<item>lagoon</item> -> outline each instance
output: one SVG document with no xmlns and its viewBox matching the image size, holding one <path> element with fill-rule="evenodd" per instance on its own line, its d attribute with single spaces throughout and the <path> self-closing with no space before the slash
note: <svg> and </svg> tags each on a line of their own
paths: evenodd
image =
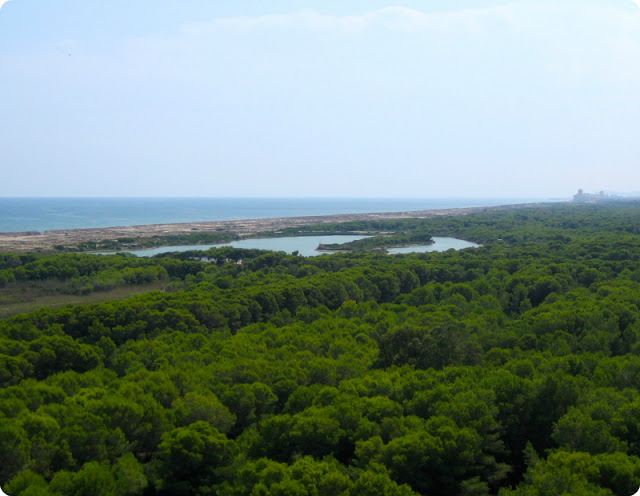
<svg viewBox="0 0 640 496">
<path fill-rule="evenodd" d="M 316 256 L 324 254 L 329 254 L 335 252 L 324 252 L 315 250 L 319 244 L 344 243 L 364 238 L 367 236 L 345 235 L 323 235 L 321 236 L 305 236 L 289 237 L 245 239 L 222 244 L 170 246 L 147 249 L 135 250 L 128 252 L 141 257 L 148 257 L 167 252 L 181 252 L 195 250 L 203 251 L 213 248 L 228 246 L 236 248 L 271 250 L 289 253 L 296 251 L 303 256 Z M 390 254 L 403 253 L 445 251 L 449 249 L 460 249 L 479 246 L 477 244 L 455 238 L 443 237 L 433 237 L 435 243 L 428 245 L 419 245 L 388 249 Z M 100 254 L 113 254 L 117 252 L 101 252 Z"/>
<path fill-rule="evenodd" d="M 434 243 L 427 245 L 415 245 L 402 247 L 390 248 L 388 250 L 389 254 L 423 253 L 426 252 L 437 252 L 446 251 L 450 249 L 459 250 L 461 249 L 478 247 L 481 246 L 475 243 L 455 238 L 447 237 L 433 237 Z"/>
</svg>

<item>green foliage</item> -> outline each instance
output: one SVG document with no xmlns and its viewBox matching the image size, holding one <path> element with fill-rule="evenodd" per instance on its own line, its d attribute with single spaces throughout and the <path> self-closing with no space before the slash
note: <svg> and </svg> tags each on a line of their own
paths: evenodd
<svg viewBox="0 0 640 496">
<path fill-rule="evenodd" d="M 170 493 L 174 490 L 180 491 L 189 488 L 197 487 L 214 483 L 218 480 L 217 474 L 220 468 L 231 463 L 235 450 L 233 442 L 229 440 L 214 427 L 203 421 L 198 421 L 186 427 L 178 427 L 164 434 L 159 448 L 161 455 L 163 480 L 159 482 L 163 492 Z"/>
<path fill-rule="evenodd" d="M 78 254 L 0 255 L 0 283 L 9 293 L 34 284 L 59 292 L 92 292 L 164 282 L 167 290 L 93 304 L 40 309 L 0 320 L 0 485 L 13 495 L 305 495 L 581 495 L 629 495 L 640 485 L 640 230 L 637 222 L 640 206 L 633 204 L 561 205 L 488 211 L 466 216 L 322 226 L 329 233 L 357 231 L 450 235 L 484 243 L 473 250 L 393 256 L 377 253 L 342 253 L 310 258 L 229 247 L 146 258 Z"/>
<path fill-rule="evenodd" d="M 430 244 L 434 242 L 430 234 L 422 232 L 411 231 L 410 233 L 395 234 L 379 235 L 339 244 L 321 244 L 319 249 L 326 251 L 352 251 L 356 252 L 369 251 L 384 251 L 390 247 L 413 245 L 419 244 L 423 245 Z"/>
</svg>

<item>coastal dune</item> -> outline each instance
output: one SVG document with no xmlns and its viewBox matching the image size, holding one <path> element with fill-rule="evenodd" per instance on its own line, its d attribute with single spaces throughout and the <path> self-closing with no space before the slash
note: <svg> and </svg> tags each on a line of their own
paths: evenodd
<svg viewBox="0 0 640 496">
<path fill-rule="evenodd" d="M 71 248 L 85 242 L 96 242 L 127 237 L 146 238 L 157 236 L 177 236 L 195 232 L 210 233 L 229 233 L 243 238 L 254 237 L 260 233 L 277 232 L 283 229 L 301 226 L 329 224 L 352 221 L 427 218 L 439 216 L 458 216 L 478 212 L 530 207 L 535 204 L 519 204 L 513 205 L 426 210 L 416 211 L 374 213 L 358 214 L 339 214 L 319 216 L 289 217 L 261 219 L 237 220 L 145 225 L 99 228 L 52 230 L 41 232 L 0 233 L 0 252 L 18 252 L 49 251 L 58 247 Z"/>
</svg>

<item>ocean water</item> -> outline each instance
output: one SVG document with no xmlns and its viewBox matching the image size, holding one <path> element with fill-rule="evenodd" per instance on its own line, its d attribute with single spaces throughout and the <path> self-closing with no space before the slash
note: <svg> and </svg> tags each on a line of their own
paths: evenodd
<svg viewBox="0 0 640 496">
<path fill-rule="evenodd" d="M 501 205 L 547 201 L 539 198 L 447 198 L 425 199 L 317 198 L 0 198 L 0 232 L 44 231 L 49 230 L 125 226 L 152 224 L 287 217 L 324 215 L 352 213 L 388 212 Z"/>
</svg>

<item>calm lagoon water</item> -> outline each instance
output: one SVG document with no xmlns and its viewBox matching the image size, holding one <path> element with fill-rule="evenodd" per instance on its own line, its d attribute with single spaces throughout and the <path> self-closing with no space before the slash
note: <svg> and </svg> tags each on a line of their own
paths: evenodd
<svg viewBox="0 0 640 496">
<path fill-rule="evenodd" d="M 394 248 L 387 250 L 391 254 L 418 253 L 444 251 L 451 249 L 457 250 L 474 247 L 478 247 L 479 245 L 475 243 L 455 238 L 447 237 L 433 237 L 435 243 L 428 245 L 418 245 Z"/>
<path fill-rule="evenodd" d="M 196 250 L 204 251 L 214 247 L 231 246 L 237 248 L 270 250 L 291 253 L 295 251 L 304 256 L 315 256 L 330 253 L 315 250 L 319 244 L 343 243 L 365 238 L 367 236 L 341 235 L 331 236 L 314 236 L 246 239 L 224 244 L 206 245 L 172 246 L 138 250 L 128 252 L 143 257 L 150 257 L 160 253 Z M 444 251 L 451 249 L 460 249 L 479 246 L 467 241 L 445 237 L 433 237 L 435 243 L 430 245 L 420 245 L 389 249 L 391 254 L 401 253 Z M 113 254 L 117 252 L 103 252 L 100 254 Z"/>
</svg>

